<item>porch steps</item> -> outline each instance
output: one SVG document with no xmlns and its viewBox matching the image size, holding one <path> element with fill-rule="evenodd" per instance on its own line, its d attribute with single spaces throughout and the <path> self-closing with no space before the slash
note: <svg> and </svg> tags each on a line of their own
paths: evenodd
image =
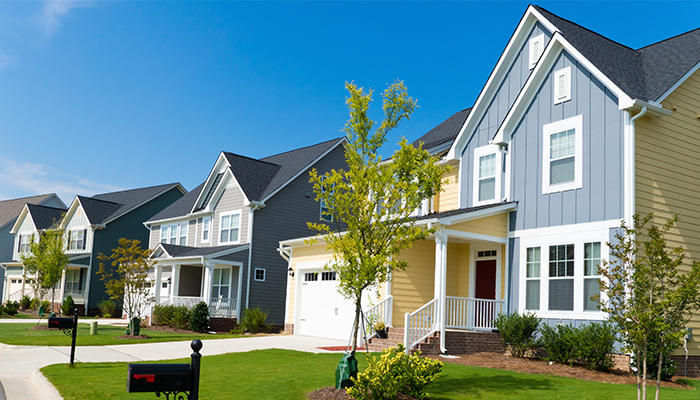
<svg viewBox="0 0 700 400">
<path fill-rule="evenodd" d="M 492 332 L 479 332 L 456 330 L 446 330 L 446 345 L 447 354 L 471 354 L 483 352 L 505 353 L 505 348 L 500 338 L 500 334 Z M 399 343 L 403 343 L 404 335 L 404 328 L 400 327 L 390 327 L 388 333 L 388 339 L 381 339 L 374 337 L 369 340 L 369 350 L 379 352 L 385 348 L 394 347 Z M 439 332 L 435 332 L 423 341 L 413 348 L 416 350 L 420 350 L 422 354 L 440 354 L 440 336 Z"/>
</svg>

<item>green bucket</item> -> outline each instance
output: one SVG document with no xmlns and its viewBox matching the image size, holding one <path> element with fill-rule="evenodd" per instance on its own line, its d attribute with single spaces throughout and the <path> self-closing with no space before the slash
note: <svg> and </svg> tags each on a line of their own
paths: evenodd
<svg viewBox="0 0 700 400">
<path fill-rule="evenodd" d="M 336 381 L 336 389 L 342 389 L 353 386 L 353 384 L 350 378 L 352 377 L 356 379 L 357 377 L 358 369 L 357 364 L 358 366 L 357 360 L 350 354 L 345 354 L 339 363 L 335 373 Z"/>
</svg>

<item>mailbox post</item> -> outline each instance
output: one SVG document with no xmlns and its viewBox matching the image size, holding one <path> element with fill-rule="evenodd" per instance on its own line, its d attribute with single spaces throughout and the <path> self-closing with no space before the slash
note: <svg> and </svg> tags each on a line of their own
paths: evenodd
<svg viewBox="0 0 700 400">
<path fill-rule="evenodd" d="M 70 366 L 73 367 L 74 365 L 74 361 L 76 341 L 78 322 L 78 308 L 75 308 L 73 318 L 65 317 L 49 317 L 48 322 L 48 327 L 61 329 L 66 335 L 71 335 L 72 339 L 70 359 Z"/>
<path fill-rule="evenodd" d="M 191 364 L 128 364 L 127 391 L 133 393 L 154 392 L 158 398 L 165 394 L 165 399 L 182 400 L 198 400 L 201 355 L 199 351 L 203 347 L 200 340 L 196 339 L 191 342 L 191 347 L 194 351 L 191 355 Z"/>
</svg>

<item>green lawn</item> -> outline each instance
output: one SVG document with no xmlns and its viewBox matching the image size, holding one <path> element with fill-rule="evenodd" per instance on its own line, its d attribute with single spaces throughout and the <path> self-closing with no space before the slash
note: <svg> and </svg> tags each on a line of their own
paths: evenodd
<svg viewBox="0 0 700 400">
<path fill-rule="evenodd" d="M 202 363 L 200 398 L 208 400 L 227 399 L 305 399 L 307 393 L 319 388 L 334 385 L 334 372 L 341 354 L 314 354 L 285 350 L 259 350 L 243 353 L 235 353 L 216 356 L 203 356 Z M 535 375 L 452 364 L 445 364 L 442 375 L 428 390 L 430 399 L 568 399 L 572 398 L 597 400 L 626 398 L 631 399 L 636 398 L 636 386 L 607 384 L 546 375 Z M 42 369 L 43 374 L 54 384 L 65 400 L 115 398 L 131 400 L 155 398 L 154 394 L 126 394 L 127 363 L 98 363 L 94 364 L 77 364 L 76 369 L 69 369 L 65 364 L 49 366 Z M 663 399 L 698 399 L 697 390 L 671 389 L 662 388 Z M 360 371 L 366 367 L 365 356 L 358 355 Z M 695 387 L 700 389 L 700 380 L 688 380 Z M 189 362 L 189 358 L 171 361 L 180 363 Z"/>
<path fill-rule="evenodd" d="M 114 339 L 125 334 L 125 327 L 119 327 L 108 325 L 98 325 L 98 335 L 90 335 L 90 324 L 79 323 L 76 344 L 80 346 L 94 346 L 124 344 L 147 343 L 177 341 L 187 341 L 195 339 L 216 339 L 245 337 L 241 335 L 221 334 L 212 335 L 192 333 L 179 333 L 156 331 L 142 328 L 140 334 L 149 336 L 151 339 L 138 340 Z M 37 324 L 25 323 L 0 324 L 0 343 L 15 345 L 28 345 L 71 346 L 71 337 L 65 335 L 62 331 L 30 330 L 29 328 Z M 45 325 L 46 321 L 41 323 Z"/>
</svg>

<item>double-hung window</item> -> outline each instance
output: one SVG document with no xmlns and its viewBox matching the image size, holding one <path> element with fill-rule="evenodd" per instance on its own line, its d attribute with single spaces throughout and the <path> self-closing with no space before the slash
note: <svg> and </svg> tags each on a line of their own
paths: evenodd
<svg viewBox="0 0 700 400">
<path fill-rule="evenodd" d="M 540 310 L 540 276 L 541 254 L 541 247 L 532 247 L 526 249 L 526 296 L 525 294 L 526 309 L 531 310 Z"/>
<path fill-rule="evenodd" d="M 215 268 L 212 279 L 212 299 L 230 299 L 231 272 L 231 268 Z"/>
<path fill-rule="evenodd" d="M 85 229 L 76 229 L 74 230 L 70 230 L 68 234 L 68 250 L 85 250 L 86 246 L 86 242 L 87 230 Z"/>
<path fill-rule="evenodd" d="M 566 244 L 549 246 L 549 310 L 568 311 L 573 311 L 574 307 L 574 244 Z"/>
<path fill-rule="evenodd" d="M 161 243 L 165 243 L 179 245 L 184 246 L 187 244 L 188 222 L 183 222 L 181 223 L 166 225 L 161 225 Z"/>
<path fill-rule="evenodd" d="M 601 242 L 584 243 L 584 269 L 583 292 L 584 293 L 583 306 L 584 311 L 598 311 L 598 303 L 590 298 L 600 294 L 599 280 L 600 278 L 599 268 L 601 261 Z"/>
<path fill-rule="evenodd" d="M 544 157 L 543 164 L 543 194 L 582 188 L 582 156 L 583 116 L 579 115 L 574 117 L 544 125 L 543 130 L 543 153 Z"/>
<path fill-rule="evenodd" d="M 29 234 L 31 235 L 24 234 L 26 235 L 20 235 L 19 238 L 18 252 L 21 253 L 30 251 L 30 243 L 32 242 L 33 236 L 33 235 Z"/>
<path fill-rule="evenodd" d="M 211 218 L 209 217 L 204 217 L 202 220 L 202 236 L 201 241 L 204 242 L 208 242 L 210 241 L 209 237 L 210 237 L 211 222 Z"/>
<path fill-rule="evenodd" d="M 474 177 L 473 200 L 474 206 L 484 205 L 500 201 L 501 185 L 501 164 L 502 160 L 501 153 L 496 145 L 489 145 L 474 149 Z"/>
<path fill-rule="evenodd" d="M 220 243 L 232 243 L 234 244 L 240 242 L 240 235 L 241 211 L 236 211 L 231 213 L 222 214 L 220 218 Z"/>
</svg>

